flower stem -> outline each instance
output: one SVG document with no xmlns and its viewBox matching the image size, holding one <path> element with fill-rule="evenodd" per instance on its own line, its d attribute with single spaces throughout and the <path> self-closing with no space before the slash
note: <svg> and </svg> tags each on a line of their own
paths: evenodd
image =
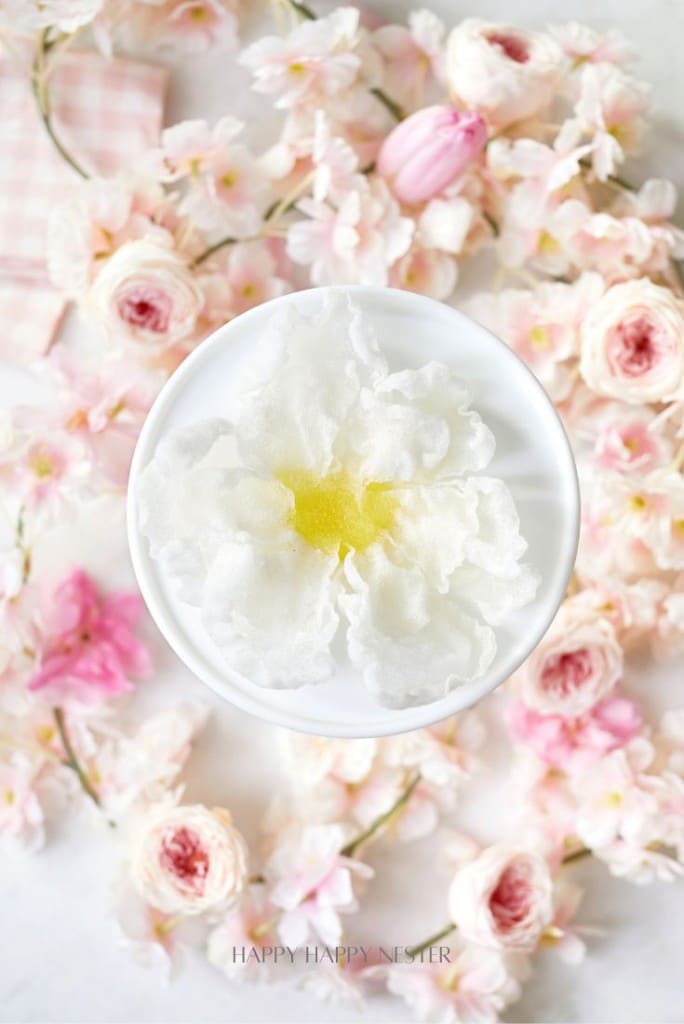
<svg viewBox="0 0 684 1024">
<path fill-rule="evenodd" d="M 592 855 L 592 851 L 585 847 L 581 847 L 563 857 L 561 864 L 564 866 L 581 860 Z"/>
<path fill-rule="evenodd" d="M 362 833 L 348 843 L 341 851 L 342 856 L 352 857 L 358 848 L 368 840 L 402 808 L 408 801 L 421 778 L 420 773 L 416 773 L 404 790 L 387 811 L 378 816 Z"/>
<path fill-rule="evenodd" d="M 317 15 L 304 3 L 299 0 L 288 0 L 290 7 L 303 18 L 309 20 L 317 20 Z"/>
<path fill-rule="evenodd" d="M 381 102 L 398 123 L 406 118 L 406 114 L 396 101 L 390 97 L 379 87 L 373 87 L 368 91 Z"/>
<path fill-rule="evenodd" d="M 424 941 L 415 946 L 406 949 L 407 956 L 412 958 L 418 955 L 426 949 L 438 942 L 456 930 L 456 924 L 450 923 Z"/>
<path fill-rule="evenodd" d="M 80 764 L 71 743 L 66 726 L 63 709 L 55 706 L 53 713 L 58 732 L 67 758 L 63 763 L 75 773 L 83 790 L 90 799 L 100 808 L 101 804 L 98 794 L 94 790 Z"/>
<path fill-rule="evenodd" d="M 32 89 L 43 125 L 56 150 L 64 160 L 80 177 L 86 179 L 90 176 L 68 151 L 57 135 L 53 124 L 48 87 L 48 71 L 45 61 L 45 57 L 51 45 L 48 38 L 49 29 L 45 29 L 38 38 L 32 73 Z"/>
</svg>

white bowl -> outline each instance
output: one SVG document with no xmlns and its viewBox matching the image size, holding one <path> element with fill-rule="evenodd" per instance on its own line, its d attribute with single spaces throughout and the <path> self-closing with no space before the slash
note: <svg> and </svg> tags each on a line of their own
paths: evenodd
<svg viewBox="0 0 684 1024">
<path fill-rule="evenodd" d="M 230 668 L 204 630 L 197 610 L 182 603 L 175 595 L 168 579 L 149 553 L 147 542 L 139 530 L 136 503 L 137 479 L 163 437 L 173 429 L 207 417 L 229 415 L 231 397 L 239 388 L 242 371 L 248 366 L 254 341 L 276 309 L 292 303 L 305 314 L 319 307 L 323 288 L 293 293 L 254 308 L 216 331 L 179 367 L 162 390 L 143 425 L 131 468 L 128 504 L 128 530 L 132 560 L 140 589 L 154 620 L 173 650 L 194 674 L 239 708 L 283 727 L 326 736 L 355 737 L 385 735 L 426 726 L 470 706 L 507 679 L 539 642 L 562 601 L 574 563 L 578 539 L 579 497 L 575 467 L 569 444 L 553 405 L 532 373 L 507 346 L 454 308 L 405 291 L 367 287 L 348 288 L 376 329 L 379 342 L 392 371 L 438 360 L 454 368 L 472 389 L 472 404 L 496 435 L 496 455 L 485 473 L 504 479 L 513 494 L 521 518 L 521 531 L 530 546 L 524 559 L 540 572 L 541 582 L 535 600 L 496 629 L 498 652 L 488 672 L 478 680 L 457 686 L 449 695 L 433 703 L 399 710 L 376 706 L 352 666 L 340 663 L 334 677 L 324 683 L 287 691 L 261 688 Z"/>
</svg>

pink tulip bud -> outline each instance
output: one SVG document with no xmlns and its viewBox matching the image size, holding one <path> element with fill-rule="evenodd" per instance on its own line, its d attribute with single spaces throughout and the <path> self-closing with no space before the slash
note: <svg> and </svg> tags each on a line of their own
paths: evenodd
<svg viewBox="0 0 684 1024">
<path fill-rule="evenodd" d="M 477 113 L 462 113 L 448 105 L 435 105 L 418 111 L 404 120 L 390 133 L 381 147 L 377 161 L 377 171 L 388 182 L 397 199 L 408 204 L 419 203 L 435 196 L 460 177 L 464 170 L 483 149 L 487 136 L 486 124 Z"/>
</svg>

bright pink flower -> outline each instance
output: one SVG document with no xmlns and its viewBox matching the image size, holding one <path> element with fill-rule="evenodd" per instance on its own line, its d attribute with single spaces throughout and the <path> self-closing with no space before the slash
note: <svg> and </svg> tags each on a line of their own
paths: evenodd
<svg viewBox="0 0 684 1024">
<path fill-rule="evenodd" d="M 122 592 L 103 597 L 90 577 L 81 569 L 72 572 L 56 590 L 52 608 L 54 619 L 43 650 L 40 668 L 29 684 L 29 688 L 34 691 L 49 688 L 85 701 L 103 699 L 133 689 L 129 676 L 145 677 L 151 672 L 151 661 L 146 648 L 133 632 L 142 610 L 141 598 L 137 594 Z"/>
<path fill-rule="evenodd" d="M 380 151 L 377 163 L 378 172 L 386 179 L 399 200 L 411 204 L 422 202 L 436 196 L 456 180 L 483 149 L 487 136 L 487 130 L 483 119 L 476 113 L 462 113 L 450 106 L 436 105 L 418 111 L 403 121 L 389 134 Z"/>
<path fill-rule="evenodd" d="M 529 745 L 543 761 L 567 772 L 573 772 L 599 759 L 602 755 L 622 746 L 638 734 L 641 726 L 641 716 L 635 703 L 623 697 L 611 696 L 597 704 L 585 714 L 575 718 L 565 718 L 560 715 L 543 715 L 517 701 L 509 711 L 509 722 L 513 735 L 518 741 Z"/>
</svg>

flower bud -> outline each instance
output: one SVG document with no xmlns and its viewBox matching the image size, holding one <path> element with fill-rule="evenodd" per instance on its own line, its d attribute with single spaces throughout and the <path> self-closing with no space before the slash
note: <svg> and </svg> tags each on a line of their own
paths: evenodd
<svg viewBox="0 0 684 1024">
<path fill-rule="evenodd" d="M 416 112 L 400 123 L 388 136 L 382 146 L 377 161 L 377 171 L 387 181 L 398 199 L 408 204 L 423 202 L 437 195 L 458 178 L 481 151 L 486 141 L 487 133 L 483 119 L 476 113 L 463 113 L 447 105 L 435 105 Z"/>
</svg>

